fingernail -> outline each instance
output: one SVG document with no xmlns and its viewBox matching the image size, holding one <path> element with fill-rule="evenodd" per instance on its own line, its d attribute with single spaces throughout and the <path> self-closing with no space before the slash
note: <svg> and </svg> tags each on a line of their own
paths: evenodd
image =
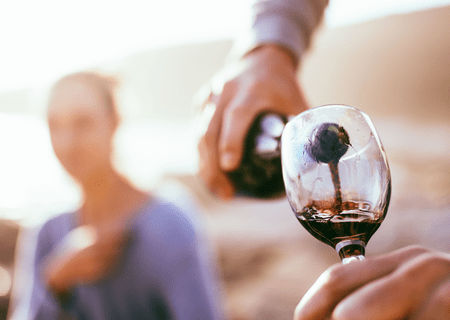
<svg viewBox="0 0 450 320">
<path fill-rule="evenodd" d="M 235 158 L 233 154 L 229 152 L 225 152 L 221 157 L 220 165 L 223 170 L 227 171 L 235 169 Z"/>
</svg>

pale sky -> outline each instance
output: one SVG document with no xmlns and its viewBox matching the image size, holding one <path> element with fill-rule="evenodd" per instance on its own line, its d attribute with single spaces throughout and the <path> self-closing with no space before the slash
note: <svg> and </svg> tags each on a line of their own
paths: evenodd
<svg viewBox="0 0 450 320">
<path fill-rule="evenodd" d="M 233 38 L 242 28 L 252 0 L 190 0 L 161 1 L 149 0 L 80 0 L 76 1 L 48 0 L 16 0 L 1 2 L 0 7 L 0 92 L 10 89 L 19 88 L 50 80 L 62 74 L 108 60 L 119 58 L 127 54 L 155 47 L 178 43 Z M 326 23 L 330 28 L 391 14 L 450 4 L 450 0 L 331 0 L 326 16 Z"/>
</svg>

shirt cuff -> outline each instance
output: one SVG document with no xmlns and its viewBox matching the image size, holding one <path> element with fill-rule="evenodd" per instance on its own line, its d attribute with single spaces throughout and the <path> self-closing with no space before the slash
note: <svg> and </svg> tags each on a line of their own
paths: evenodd
<svg viewBox="0 0 450 320">
<path fill-rule="evenodd" d="M 328 3 L 328 0 L 258 0 L 252 7 L 253 15 L 251 23 L 243 34 L 238 37 L 231 51 L 231 58 L 241 58 L 247 53 L 258 47 L 268 44 L 272 44 L 277 45 L 287 50 L 298 65 L 302 54 L 307 50 L 312 34 L 322 18 L 324 10 Z"/>
<path fill-rule="evenodd" d="M 306 42 L 303 29 L 299 23 L 288 19 L 284 16 L 280 15 L 276 16 L 272 15 L 267 17 L 262 17 L 255 21 L 251 30 L 245 34 L 240 36 L 235 42 L 231 51 L 231 58 L 240 58 L 249 52 L 257 48 L 266 44 L 272 44 L 277 45 L 287 50 L 298 64 L 301 56 L 307 47 L 307 40 Z"/>
</svg>

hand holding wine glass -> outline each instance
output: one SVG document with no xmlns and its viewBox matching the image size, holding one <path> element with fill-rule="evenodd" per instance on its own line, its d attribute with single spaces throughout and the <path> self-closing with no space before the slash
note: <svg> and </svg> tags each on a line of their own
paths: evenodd
<svg viewBox="0 0 450 320">
<path fill-rule="evenodd" d="M 359 263 L 352 263 L 347 265 L 337 264 L 326 270 L 304 296 L 295 310 L 294 320 L 318 320 L 325 319 L 342 320 L 351 320 L 355 319 L 376 320 L 394 319 L 435 320 L 450 319 L 450 254 L 431 250 L 417 246 L 409 246 L 384 255 L 371 257 Z"/>
<path fill-rule="evenodd" d="M 378 229 L 386 214 L 390 199 L 391 183 L 390 172 L 385 153 L 380 140 L 370 119 L 366 114 L 354 108 L 341 105 L 331 105 L 308 110 L 298 115 L 287 124 L 282 135 L 281 145 L 283 176 L 288 200 L 299 221 L 314 237 L 336 249 L 344 264 L 355 259 L 360 260 L 364 258 L 366 244 L 374 233 Z"/>
</svg>

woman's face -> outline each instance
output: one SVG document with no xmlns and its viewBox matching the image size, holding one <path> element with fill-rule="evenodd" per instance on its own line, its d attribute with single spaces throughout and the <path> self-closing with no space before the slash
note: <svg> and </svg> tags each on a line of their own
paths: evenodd
<svg viewBox="0 0 450 320">
<path fill-rule="evenodd" d="M 52 144 L 57 157 L 68 173 L 76 179 L 81 181 L 90 177 L 103 167 L 111 165 L 112 141 L 115 132 L 116 124 L 106 97 L 97 86 L 91 85 L 86 81 L 70 79 L 56 85 L 49 100 L 48 121 Z"/>
</svg>

